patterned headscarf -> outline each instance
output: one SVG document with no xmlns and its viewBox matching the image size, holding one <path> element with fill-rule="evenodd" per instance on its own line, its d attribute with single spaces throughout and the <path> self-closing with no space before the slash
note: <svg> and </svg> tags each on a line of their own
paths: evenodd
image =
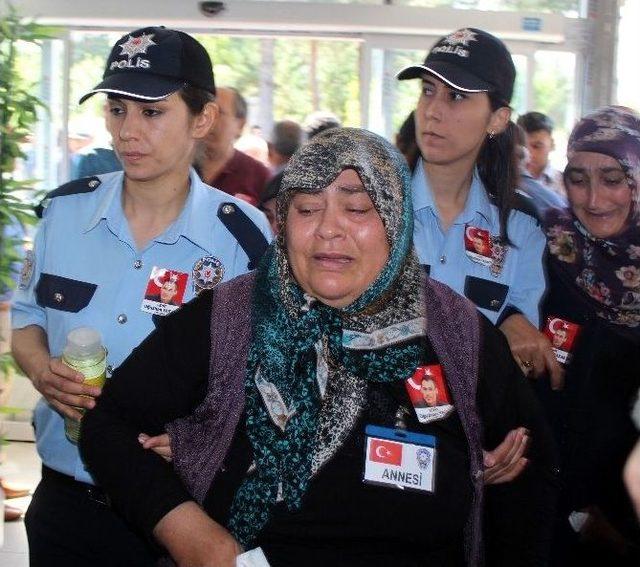
<svg viewBox="0 0 640 567">
<path fill-rule="evenodd" d="M 283 501 L 290 510 L 299 509 L 310 479 L 339 448 L 352 430 L 366 402 L 368 381 L 389 382 L 407 378 L 419 363 L 425 325 L 423 310 L 424 277 L 412 247 L 413 220 L 409 171 L 401 154 L 383 138 L 365 130 L 342 128 L 329 130 L 317 136 L 291 159 L 285 171 L 278 203 L 280 234 L 261 261 L 253 300 L 254 338 L 249 354 L 246 384 L 246 427 L 253 449 L 256 468 L 245 480 L 236 495 L 232 508 L 230 529 L 243 545 L 250 546 L 267 521 L 276 502 Z M 301 192 L 314 193 L 326 188 L 345 168 L 356 171 L 382 220 L 390 247 L 388 263 L 361 296 L 344 309 L 333 308 L 304 293 L 292 275 L 287 256 L 285 223 L 290 202 L 294 194 Z"/>
<path fill-rule="evenodd" d="M 593 305 L 594 311 L 599 317 L 618 325 L 634 328 L 640 327 L 640 207 L 639 203 L 640 161 L 640 116 L 630 109 L 609 105 L 586 116 L 576 124 L 569 139 L 567 152 L 569 160 L 578 152 L 591 152 L 603 154 L 616 159 L 626 174 L 632 193 L 632 206 L 628 225 L 622 233 L 606 240 L 593 236 L 570 209 L 549 211 L 545 220 L 545 228 L 551 255 L 550 260 L 558 275 L 578 289 L 583 296 Z"/>
</svg>

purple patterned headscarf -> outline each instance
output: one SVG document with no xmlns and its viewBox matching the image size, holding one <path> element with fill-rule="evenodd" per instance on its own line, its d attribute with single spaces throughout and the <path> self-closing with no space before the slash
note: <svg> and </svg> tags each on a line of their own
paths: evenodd
<svg viewBox="0 0 640 567">
<path fill-rule="evenodd" d="M 576 152 L 592 152 L 607 155 L 617 160 L 626 174 L 633 189 L 633 202 L 632 219 L 636 224 L 640 223 L 639 191 L 638 187 L 640 179 L 640 116 L 634 111 L 625 107 L 617 106 L 607 106 L 588 114 L 577 123 L 570 136 L 567 149 L 567 158 L 570 160 Z"/>
<path fill-rule="evenodd" d="M 596 315 L 614 324 L 640 331 L 640 207 L 639 203 L 640 159 L 640 116 L 630 109 L 617 106 L 608 106 L 587 115 L 576 124 L 569 139 L 567 153 L 569 159 L 578 152 L 592 152 L 607 155 L 617 160 L 626 174 L 632 191 L 632 206 L 629 223 L 622 233 L 606 240 L 592 236 L 570 209 L 549 209 L 544 223 L 549 247 L 551 267 L 555 273 L 569 284 L 592 304 Z"/>
</svg>

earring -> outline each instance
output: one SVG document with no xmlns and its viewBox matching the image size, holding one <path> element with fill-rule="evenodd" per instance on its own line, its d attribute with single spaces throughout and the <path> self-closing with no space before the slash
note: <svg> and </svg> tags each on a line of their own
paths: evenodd
<svg viewBox="0 0 640 567">
<path fill-rule="evenodd" d="M 488 135 L 489 139 L 492 140 L 495 136 L 495 131 L 491 130 Z"/>
</svg>

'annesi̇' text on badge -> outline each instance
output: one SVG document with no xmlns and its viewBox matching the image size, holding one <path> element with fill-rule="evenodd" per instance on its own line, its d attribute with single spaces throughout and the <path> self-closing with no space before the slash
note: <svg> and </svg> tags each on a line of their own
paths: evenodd
<svg viewBox="0 0 640 567">
<path fill-rule="evenodd" d="M 433 492 L 436 451 L 436 440 L 433 436 L 369 425 L 366 429 L 366 449 L 364 478 L 365 482 L 397 488 Z"/>
</svg>

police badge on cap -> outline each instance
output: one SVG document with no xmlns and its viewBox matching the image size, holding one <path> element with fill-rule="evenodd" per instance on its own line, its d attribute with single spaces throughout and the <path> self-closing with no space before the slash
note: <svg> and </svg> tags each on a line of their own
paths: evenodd
<svg viewBox="0 0 640 567">
<path fill-rule="evenodd" d="M 215 94 L 215 85 L 211 61 L 207 52 L 199 42 L 189 35 L 183 32 L 162 27 L 146 27 L 122 36 L 113 47 L 106 64 L 102 82 L 80 99 L 80 104 L 94 94 L 100 92 L 142 100 L 154 101 L 163 99 L 187 85 L 203 89 Z"/>
</svg>

